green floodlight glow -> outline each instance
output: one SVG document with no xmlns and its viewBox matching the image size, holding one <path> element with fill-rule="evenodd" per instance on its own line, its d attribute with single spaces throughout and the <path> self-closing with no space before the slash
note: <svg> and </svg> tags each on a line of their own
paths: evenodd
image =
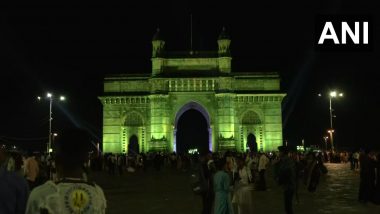
<svg viewBox="0 0 380 214">
<path fill-rule="evenodd" d="M 231 72 L 231 58 L 229 49 L 230 41 L 225 35 L 218 42 L 218 57 L 185 56 L 173 58 L 167 58 L 162 54 L 165 46 L 165 41 L 157 38 L 152 41 L 153 50 L 152 57 L 152 73 L 150 77 L 143 76 L 139 77 L 114 77 L 110 82 L 105 77 L 104 86 L 104 95 L 99 97 L 103 107 L 103 152 L 126 153 L 132 136 L 136 136 L 140 151 L 144 153 L 151 151 L 173 152 L 179 147 L 176 138 L 179 131 L 176 123 L 178 113 L 182 114 L 187 109 L 194 109 L 207 116 L 208 134 L 208 148 L 214 152 L 230 150 L 242 152 L 247 150 L 247 139 L 250 134 L 254 135 L 259 150 L 268 152 L 276 150 L 278 146 L 283 145 L 281 103 L 286 94 L 282 93 L 280 87 L 280 76 L 276 74 L 263 75 L 251 74 L 238 75 Z M 219 75 L 199 75 L 195 71 L 193 76 L 182 78 L 174 76 L 165 77 L 160 74 L 173 68 L 180 73 L 188 70 L 205 72 L 209 70 L 216 71 Z M 245 116 L 246 112 L 254 112 L 249 114 Z"/>
</svg>

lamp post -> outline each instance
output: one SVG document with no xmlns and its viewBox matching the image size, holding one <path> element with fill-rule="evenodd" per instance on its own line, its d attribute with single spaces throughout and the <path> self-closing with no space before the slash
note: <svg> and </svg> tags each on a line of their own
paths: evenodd
<svg viewBox="0 0 380 214">
<path fill-rule="evenodd" d="M 53 94 L 48 92 L 46 96 L 46 97 L 49 101 L 49 133 L 48 138 L 47 153 L 51 152 L 51 145 L 53 136 L 52 135 L 52 109 L 53 101 L 54 99 Z M 60 96 L 59 99 L 60 101 L 64 101 L 66 98 L 64 96 Z M 36 98 L 39 100 L 41 100 L 41 97 L 39 96 Z"/>
<path fill-rule="evenodd" d="M 333 121 L 333 117 L 335 117 L 335 115 L 333 115 L 332 100 L 333 99 L 339 97 L 343 97 L 343 93 L 335 91 L 330 91 L 329 96 L 329 105 L 330 123 L 330 129 L 328 131 L 329 135 L 330 133 L 331 150 L 334 151 L 334 139 L 333 132 L 334 134 Z M 320 94 L 318 94 L 318 96 L 323 96 Z"/>
<path fill-rule="evenodd" d="M 58 134 L 57 133 L 53 133 L 52 139 L 52 143 L 54 146 L 54 141 L 56 136 L 58 136 Z M 50 147 L 50 149 L 51 149 L 51 148 Z M 50 152 L 50 151 L 49 150 L 49 152 Z"/>
<path fill-rule="evenodd" d="M 330 137 L 327 136 L 322 137 L 324 138 L 325 145 L 325 149 L 327 152 L 327 139 Z"/>
</svg>

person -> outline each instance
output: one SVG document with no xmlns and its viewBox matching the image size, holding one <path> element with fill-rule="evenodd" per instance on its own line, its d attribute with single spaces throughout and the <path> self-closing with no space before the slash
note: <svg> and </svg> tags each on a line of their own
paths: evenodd
<svg viewBox="0 0 380 214">
<path fill-rule="evenodd" d="M 252 213 L 254 212 L 253 207 L 253 186 L 251 185 L 252 181 L 252 177 L 250 169 L 246 166 L 244 159 L 240 158 L 238 160 L 238 167 L 239 179 L 237 183 L 236 182 L 236 187 L 234 193 L 232 202 L 237 204 L 238 212 L 238 214 Z"/>
<path fill-rule="evenodd" d="M 8 159 L 6 169 L 7 167 L 7 171 L 15 171 L 15 160 L 12 155 L 7 155 L 9 156 Z"/>
<path fill-rule="evenodd" d="M 24 169 L 26 178 L 28 182 L 30 190 L 34 190 L 33 189 L 37 184 L 36 180 L 39 173 L 39 165 L 36 159 L 34 154 L 30 153 L 28 157 L 25 161 Z"/>
<path fill-rule="evenodd" d="M 237 178 L 237 165 L 236 160 L 234 156 L 231 151 L 226 151 L 224 157 L 226 158 L 227 166 L 230 178 L 233 184 L 235 182 L 235 178 Z"/>
<path fill-rule="evenodd" d="M 348 159 L 350 163 L 350 169 L 353 170 L 355 169 L 355 165 L 354 161 L 353 154 L 351 151 L 349 154 L 349 158 Z"/>
<path fill-rule="evenodd" d="M 211 153 L 209 151 L 208 153 L 202 154 L 199 174 L 200 182 L 202 185 L 203 190 L 201 194 L 202 198 L 202 214 L 211 214 L 212 210 L 212 206 L 214 198 L 214 194 L 212 182 L 213 174 L 214 176 L 215 172 L 211 164 L 210 166 L 209 164 L 212 159 Z"/>
<path fill-rule="evenodd" d="M 307 161 L 306 172 L 305 176 L 304 183 L 306 186 L 308 191 L 311 192 L 315 192 L 317 187 L 318 186 L 321 174 L 320 166 L 321 162 L 321 160 L 317 155 L 319 154 L 315 154 L 312 152 L 310 152 L 307 157 Z"/>
<path fill-rule="evenodd" d="M 354 152 L 353 156 L 354 164 L 354 169 L 357 170 L 359 169 L 359 159 L 360 155 L 359 152 L 355 151 L 357 152 Z"/>
<path fill-rule="evenodd" d="M 120 177 L 123 173 L 124 161 L 124 156 L 121 154 L 116 157 L 117 159 L 117 166 Z"/>
<path fill-rule="evenodd" d="M 375 164 L 376 170 L 376 175 L 375 173 L 376 180 L 375 182 L 376 184 L 373 199 L 373 203 L 380 205 L 380 151 L 375 157 L 376 161 Z"/>
<path fill-rule="evenodd" d="M 0 213 L 9 214 L 21 214 L 25 213 L 25 209 L 29 192 L 29 189 L 27 181 L 20 174 L 15 171 L 11 170 L 7 170 L 7 160 L 9 156 L 5 148 L 0 147 Z"/>
<path fill-rule="evenodd" d="M 278 146 L 279 154 L 279 161 L 274 164 L 274 171 L 275 179 L 277 180 L 278 184 L 282 186 L 284 191 L 284 205 L 286 214 L 293 214 L 293 206 L 292 206 L 294 194 L 296 190 L 296 170 L 294 161 L 288 156 L 289 151 L 288 147 L 284 146 L 280 146 L 279 148 Z"/>
<path fill-rule="evenodd" d="M 228 173 L 228 165 L 225 157 L 217 161 L 216 166 L 218 171 L 215 174 L 213 180 L 213 184 L 215 197 L 214 206 L 214 214 L 233 214 L 233 208 L 231 200 L 231 190 L 232 192 L 230 177 Z"/>
<path fill-rule="evenodd" d="M 258 164 L 259 180 L 257 187 L 257 190 L 262 191 L 266 191 L 267 187 L 266 186 L 265 173 L 268 163 L 269 165 L 269 160 L 267 156 L 262 152 L 259 153 L 260 155 Z"/>
<path fill-rule="evenodd" d="M 35 188 L 31 193 L 27 203 L 26 214 L 38 214 L 43 213 L 56 214 L 81 213 L 83 214 L 92 213 L 96 214 L 101 213 L 105 213 L 106 206 L 106 202 L 104 194 L 101 188 L 93 182 L 85 181 L 83 178 L 83 164 L 87 161 L 91 143 L 89 135 L 86 131 L 79 129 L 70 129 L 65 131 L 57 138 L 56 147 L 56 163 L 58 182 L 48 181 L 42 185 Z"/>
<path fill-rule="evenodd" d="M 370 158 L 369 153 L 370 151 L 366 149 L 360 153 L 359 159 L 360 163 L 360 178 L 359 193 L 358 198 L 359 202 L 364 203 L 364 204 L 370 201 L 373 198 L 371 198 L 373 190 L 373 182 L 374 184 L 373 176 L 374 170 L 372 167 L 372 162 Z"/>
<path fill-rule="evenodd" d="M 256 166 L 256 162 L 255 158 L 256 159 L 255 155 L 251 152 L 247 154 L 246 159 L 247 160 L 245 160 L 247 164 L 246 165 L 250 171 L 252 176 L 252 181 L 256 180 L 255 179 L 254 172 L 255 174 L 255 169 L 257 168 Z"/>
</svg>

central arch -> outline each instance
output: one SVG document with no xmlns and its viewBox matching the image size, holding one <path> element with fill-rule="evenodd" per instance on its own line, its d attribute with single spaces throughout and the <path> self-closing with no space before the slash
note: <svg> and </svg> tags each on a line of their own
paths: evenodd
<svg viewBox="0 0 380 214">
<path fill-rule="evenodd" d="M 256 152 L 258 152 L 256 138 L 254 134 L 250 133 L 247 138 L 247 146 L 250 150 L 252 152 L 258 153 Z"/>
<path fill-rule="evenodd" d="M 134 156 L 138 154 L 139 152 L 139 148 L 138 137 L 136 135 L 132 135 L 129 140 L 128 149 L 128 155 L 130 155 Z"/>
<path fill-rule="evenodd" d="M 211 151 L 212 151 L 212 132 L 210 124 L 210 118 L 209 114 L 205 108 L 203 106 L 196 102 L 193 101 L 186 104 L 181 108 L 178 111 L 175 118 L 174 123 L 174 140 L 173 151 L 177 152 L 177 133 L 178 123 L 181 117 L 185 113 L 189 111 L 190 110 L 195 110 L 201 114 L 204 118 L 206 121 L 208 136 L 208 150 Z"/>
</svg>

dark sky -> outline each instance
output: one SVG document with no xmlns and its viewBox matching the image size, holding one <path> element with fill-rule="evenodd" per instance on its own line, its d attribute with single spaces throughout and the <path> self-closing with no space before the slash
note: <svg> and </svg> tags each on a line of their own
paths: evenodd
<svg viewBox="0 0 380 214">
<path fill-rule="evenodd" d="M 278 71 L 282 79 L 282 90 L 289 94 L 283 104 L 284 138 L 293 144 L 300 143 L 304 137 L 306 145 L 320 143 L 329 123 L 328 98 L 318 98 L 317 93 L 326 93 L 331 89 L 338 89 L 345 93 L 345 98 L 333 102 L 335 113 L 336 143 L 340 146 L 360 147 L 365 145 L 380 146 L 375 140 L 378 132 L 379 113 L 377 112 L 378 86 L 379 34 L 375 28 L 375 46 L 373 52 L 341 52 L 337 53 L 315 52 L 313 42 L 316 35 L 314 31 L 315 18 L 317 14 L 372 14 L 375 23 L 379 23 L 376 14 L 380 14 L 377 7 L 364 1 L 316 1 L 308 3 L 290 2 L 280 4 L 269 1 L 265 4 L 252 1 L 223 3 L 219 1 L 212 2 L 200 1 L 174 1 L 167 3 L 140 2 L 129 5 L 94 5 L 88 6 L 42 5 L 1 6 L 0 52 L 1 110 L 0 140 L 26 146 L 41 145 L 40 138 L 48 135 L 48 102 L 37 102 L 36 95 L 43 95 L 49 90 L 57 95 L 62 94 L 67 95 L 67 102 L 54 105 L 53 130 L 58 131 L 63 128 L 74 124 L 90 129 L 96 136 L 101 137 L 102 109 L 97 97 L 102 94 L 102 81 L 105 75 L 117 73 L 150 73 L 151 39 L 158 25 L 165 38 L 168 50 L 188 50 L 190 45 L 190 13 L 193 13 L 193 43 L 196 50 L 217 50 L 216 39 L 222 26 L 226 26 L 232 40 L 233 72 Z"/>
</svg>

